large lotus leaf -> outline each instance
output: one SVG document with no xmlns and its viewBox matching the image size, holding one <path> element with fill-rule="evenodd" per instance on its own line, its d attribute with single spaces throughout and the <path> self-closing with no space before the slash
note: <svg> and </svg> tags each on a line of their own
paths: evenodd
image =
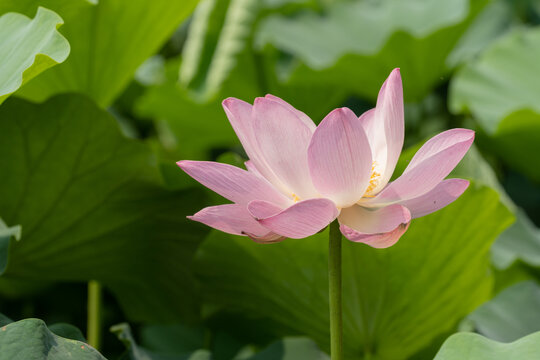
<svg viewBox="0 0 540 360">
<path fill-rule="evenodd" d="M 477 119 L 485 130 L 491 134 L 495 133 L 503 119 L 518 110 L 529 109 L 540 112 L 540 104 L 538 100 L 540 93 L 540 82 L 538 76 L 540 65 L 537 60 L 540 56 L 540 28 L 516 29 L 493 44 L 475 61 L 469 63 L 456 73 L 451 83 L 449 102 L 450 109 L 455 113 L 469 112 Z"/>
<path fill-rule="evenodd" d="M 69 42 L 56 30 L 64 22 L 55 12 L 39 7 L 34 19 L 30 19 L 23 15 L 16 13 L 8 13 L 0 16 L 0 103 L 24 84 L 45 70 L 65 60 L 70 52 Z"/>
<path fill-rule="evenodd" d="M 441 348 L 434 360 L 508 360 L 512 359 L 527 360 L 536 360 L 540 351 L 540 332 L 538 332 L 527 336 L 509 344 L 496 342 L 474 333 L 458 333 L 448 338 Z"/>
<path fill-rule="evenodd" d="M 502 292 L 494 298 L 477 309 L 468 317 L 473 323 L 477 332 L 494 340 L 504 342 L 511 342 L 534 332 L 540 331 L 540 287 L 533 281 L 527 281 L 513 285 Z"/>
<path fill-rule="evenodd" d="M 0 275 L 2 275 L 6 269 L 8 264 L 9 250 L 11 242 L 13 238 L 19 241 L 21 234 L 21 227 L 19 226 L 8 227 L 0 217 Z"/>
<path fill-rule="evenodd" d="M 414 220 L 406 234 L 395 246 L 382 250 L 343 240 L 344 335 L 345 359 L 358 359 L 367 354 L 378 360 L 397 360 L 406 358 L 427 345 L 439 335 L 452 330 L 458 320 L 488 298 L 493 281 L 488 271 L 490 245 L 496 237 L 512 220 L 512 216 L 499 200 L 496 192 L 488 188 L 473 185 L 461 198 L 443 210 L 420 219 Z M 220 305 L 229 310 L 238 310 L 247 316 L 271 320 L 275 325 L 269 328 L 275 335 L 302 334 L 315 340 L 324 351 L 329 349 L 327 280 L 327 231 L 307 239 L 286 241 L 271 245 L 256 244 L 245 238 L 227 236 L 216 232 L 198 249 L 197 266 L 203 280 L 205 297 L 209 302 Z"/>
<path fill-rule="evenodd" d="M 4 0 L 0 5 L 0 12 L 15 11 L 27 14 L 35 12 L 38 4 L 49 8 L 61 15 L 66 24 L 61 31 L 72 45 L 70 58 L 62 65 L 21 89 L 21 95 L 31 99 L 41 101 L 55 94 L 72 91 L 83 92 L 91 97 L 102 106 L 109 105 L 128 83 L 141 63 L 158 50 L 176 28 L 190 13 L 196 4 L 196 0 L 104 0 L 91 2 L 83 0 Z"/>
<path fill-rule="evenodd" d="M 0 156 L 0 167 L 7 176 L 0 177 L 0 212 L 8 224 L 21 224 L 24 230 L 24 240 L 12 243 L 8 269 L 0 279 L 0 294 L 17 295 L 20 282 L 29 282 L 34 285 L 57 281 L 86 281 L 92 279 L 100 281 L 114 292 L 129 317 L 140 320 L 172 320 L 181 316 L 192 317 L 196 315 L 196 285 L 190 271 L 191 256 L 206 232 L 204 228 L 189 221 L 184 217 L 204 205 L 202 193 L 196 190 L 167 191 L 162 187 L 160 175 L 154 156 L 144 144 L 122 137 L 114 118 L 84 97 L 76 95 L 64 95 L 55 97 L 43 104 L 34 104 L 18 99 L 9 99 L 0 109 L 0 153 L 10 156 Z"/>
<path fill-rule="evenodd" d="M 470 1 L 418 0 L 410 1 L 388 0 L 375 2 L 368 1 L 346 2 L 337 2 L 323 15 L 313 12 L 305 12 L 291 18 L 274 14 L 263 21 L 258 31 L 256 43 L 259 49 L 269 46 L 294 56 L 287 67 L 280 66 L 284 78 L 290 83 L 323 84 L 337 88 L 345 88 L 360 95 L 375 99 L 382 82 L 394 67 L 401 67 L 404 80 L 404 93 L 407 100 L 418 100 L 425 96 L 433 87 L 442 82 L 449 70 L 446 64 L 447 57 L 471 22 L 487 1 Z"/>
<path fill-rule="evenodd" d="M 14 360 L 18 359 L 31 360 L 106 360 L 99 352 L 84 342 L 64 338 L 56 335 L 48 329 L 46 325 L 42 320 L 36 319 L 27 319 L 11 323 L 0 328 L 0 360 Z"/>
</svg>

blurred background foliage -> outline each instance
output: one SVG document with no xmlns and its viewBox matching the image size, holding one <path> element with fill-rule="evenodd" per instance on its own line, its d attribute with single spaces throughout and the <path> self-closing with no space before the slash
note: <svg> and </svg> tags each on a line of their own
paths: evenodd
<svg viewBox="0 0 540 360">
<path fill-rule="evenodd" d="M 102 354 L 108 359 L 212 359 L 217 360 L 328 359 L 328 312 L 325 234 L 263 246 L 242 238 L 216 232 L 184 218 L 206 205 L 224 201 L 187 177 L 174 164 L 179 159 L 216 160 L 242 166 L 245 155 L 220 105 L 229 96 L 249 101 L 268 92 L 283 98 L 318 122 L 334 107 L 347 106 L 359 114 L 373 106 L 381 84 L 393 68 L 400 67 L 404 82 L 406 142 L 395 176 L 399 175 L 426 138 L 449 127 L 468 127 L 477 131 L 475 146 L 451 175 L 474 181 L 468 191 L 453 205 L 415 222 L 396 246 L 381 251 L 359 244 L 344 242 L 344 300 L 345 352 L 348 359 L 395 360 L 462 359 L 467 350 L 479 360 L 540 351 L 540 286 L 540 3 L 536 0 L 348 0 L 4 0 L 0 1 L 0 242 L 0 323 L 18 330 L 20 349 L 0 334 L 0 346 L 16 354 L 25 349 L 39 353 L 52 346 L 57 360 L 80 345 L 65 338 L 83 341 L 86 324 L 86 281 L 96 280 L 104 285 Z M 80 359 L 103 359 L 99 353 L 83 352 Z M 0 352 L 0 359 L 10 359 L 7 352 Z"/>
</svg>

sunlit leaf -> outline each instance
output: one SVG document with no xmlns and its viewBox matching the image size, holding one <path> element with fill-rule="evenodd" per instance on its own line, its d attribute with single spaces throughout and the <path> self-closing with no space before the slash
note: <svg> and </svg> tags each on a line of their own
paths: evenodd
<svg viewBox="0 0 540 360">
<path fill-rule="evenodd" d="M 434 360 L 507 360 L 511 359 L 530 360 L 535 360 L 540 352 L 540 331 L 508 344 L 496 342 L 474 333 L 459 333 L 452 336 L 445 342 Z"/>
<path fill-rule="evenodd" d="M 82 96 L 64 95 L 55 97 L 40 106 L 18 99 L 10 99 L 0 107 L 0 153 L 10 155 L 0 157 L 0 169 L 11 176 L 0 176 L 0 212 L 8 224 L 21 224 L 24 230 L 24 239 L 11 245 L 8 269 L 0 279 L 0 293 L 16 296 L 19 292 L 17 284 L 24 283 L 44 285 L 49 282 L 98 280 L 113 291 L 129 317 L 138 320 L 172 320 L 184 317 L 192 318 L 197 316 L 196 284 L 190 270 L 192 254 L 206 233 L 205 228 L 189 221 L 184 217 L 203 205 L 204 197 L 198 190 L 168 191 L 163 188 L 156 161 L 150 150 L 143 143 L 123 138 L 113 117 Z"/>
<path fill-rule="evenodd" d="M 492 283 L 488 270 L 489 247 L 499 233 L 513 220 L 492 189 L 473 185 L 460 199 L 443 210 L 415 221 L 398 244 L 388 249 L 379 250 L 344 240 L 343 246 L 344 332 L 345 358 L 356 359 L 369 352 L 371 359 L 394 360 L 405 359 L 428 344 L 438 335 L 453 329 L 458 320 L 488 298 Z M 328 350 L 327 237 L 326 232 L 307 239 L 286 241 L 266 246 L 254 243 L 247 239 L 215 233 L 201 246 L 197 264 L 202 277 L 207 300 L 231 310 L 237 310 L 247 316 L 272 320 L 275 326 L 268 328 L 277 335 L 302 334 L 314 339 L 324 350 Z"/>
<path fill-rule="evenodd" d="M 30 19 L 23 15 L 16 13 L 8 13 L 0 16 L 0 103 L 24 84 L 42 72 L 66 59 L 70 51 L 70 46 L 68 42 L 56 29 L 64 22 L 56 13 L 47 9 L 40 7 L 37 11 L 34 18 Z"/>
<path fill-rule="evenodd" d="M 47 7 L 58 13 L 66 21 L 61 31 L 69 41 L 72 47 L 70 56 L 67 61 L 25 87 L 21 91 L 21 95 L 31 99 L 41 101 L 55 94 L 72 91 L 83 92 L 103 106 L 109 105 L 119 93 L 126 86 L 140 64 L 159 49 L 177 27 L 190 13 L 196 4 L 196 0 L 106 0 L 102 1 L 68 0 L 4 0 L 0 5 L 0 13 L 14 11 L 34 14 L 38 5 Z"/>
</svg>

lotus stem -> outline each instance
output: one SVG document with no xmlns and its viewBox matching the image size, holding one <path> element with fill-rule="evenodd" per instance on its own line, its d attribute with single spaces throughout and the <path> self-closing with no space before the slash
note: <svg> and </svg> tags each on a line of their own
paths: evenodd
<svg viewBox="0 0 540 360">
<path fill-rule="evenodd" d="M 342 351 L 342 263 L 342 236 L 339 227 L 339 221 L 335 220 L 330 224 L 329 235 L 329 265 L 328 269 L 329 281 L 329 299 L 330 321 L 330 338 L 331 360 L 343 360 Z"/>
<path fill-rule="evenodd" d="M 101 320 L 102 286 L 98 281 L 92 280 L 88 282 L 87 307 L 87 343 L 99 351 L 101 340 Z"/>
</svg>

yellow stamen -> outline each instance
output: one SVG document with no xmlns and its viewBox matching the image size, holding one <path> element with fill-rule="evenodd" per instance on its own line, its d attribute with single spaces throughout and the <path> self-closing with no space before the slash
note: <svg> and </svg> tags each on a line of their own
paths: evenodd
<svg viewBox="0 0 540 360">
<path fill-rule="evenodd" d="M 300 201 L 300 199 L 297 195 L 293 193 L 292 196 L 293 199 L 295 203 L 299 201 Z"/>
<path fill-rule="evenodd" d="M 375 171 L 375 166 L 376 168 L 377 162 L 373 160 L 372 166 L 372 170 L 371 168 L 372 173 L 370 178 L 369 185 L 363 197 L 374 197 L 374 195 L 367 195 L 365 194 L 369 193 L 374 190 L 377 185 L 378 185 L 381 174 Z"/>
</svg>

